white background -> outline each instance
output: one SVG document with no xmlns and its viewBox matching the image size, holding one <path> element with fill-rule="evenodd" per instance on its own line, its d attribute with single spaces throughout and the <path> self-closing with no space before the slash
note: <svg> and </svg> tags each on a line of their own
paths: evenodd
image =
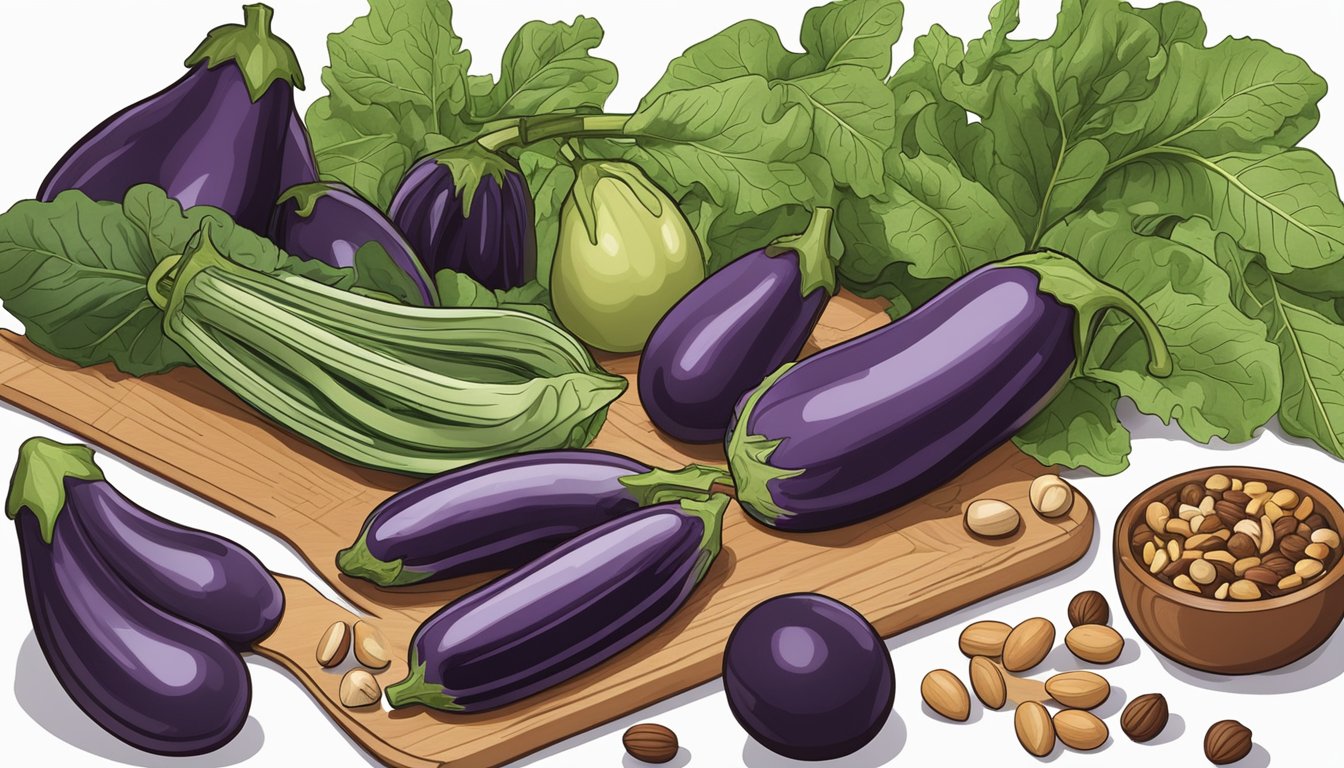
<svg viewBox="0 0 1344 768">
<path fill-rule="evenodd" d="M 1102 708 L 1113 738 L 1099 753 L 1081 754 L 1058 749 L 1044 761 L 1067 765 L 1200 765 L 1204 729 L 1219 718 L 1240 718 L 1254 731 L 1256 748 L 1243 765 L 1339 765 L 1339 702 L 1344 700 L 1344 639 L 1335 639 L 1291 668 L 1255 677 L 1231 678 L 1200 674 L 1168 662 L 1137 640 L 1116 599 L 1109 550 L 1114 517 L 1132 495 L 1169 474 L 1212 464 L 1255 464 L 1300 474 L 1344 499 L 1342 465 L 1316 450 L 1281 438 L 1273 425 L 1249 445 L 1201 447 L 1126 407 L 1125 421 L 1135 434 L 1132 468 L 1116 478 L 1073 478 L 1095 504 L 1100 523 L 1091 551 L 1077 564 L 1054 576 L 1020 587 L 889 640 L 898 676 L 895 710 L 884 731 L 867 748 L 831 765 L 859 768 L 887 765 L 1030 765 L 1036 762 L 1015 743 L 1011 713 L 983 711 L 976 702 L 969 724 L 951 724 L 930 714 L 918 696 L 919 679 L 931 668 L 946 666 L 964 677 L 965 660 L 955 648 L 959 629 L 980 617 L 1016 622 L 1040 614 L 1064 628 L 1066 603 L 1078 590 L 1099 589 L 1112 603 L 1115 627 L 1129 640 L 1119 663 L 1106 672 L 1116 693 Z M 10 0 L 0 5 L 0 80 L 5 98 L 0 123 L 0 209 L 31 195 L 64 151 L 104 117 L 179 78 L 182 61 L 211 26 L 240 20 L 239 0 L 100 2 Z M 254 690 L 251 718 L 237 739 L 217 753 L 189 759 L 163 758 L 134 750 L 99 730 L 67 699 L 52 677 L 30 631 L 15 538 L 0 530 L 0 712 L 7 759 L 56 765 L 359 765 L 368 758 L 331 723 L 298 684 L 269 662 L 249 658 Z M 690 1 L 646 4 L 619 0 L 457 1 L 454 25 L 474 57 L 473 72 L 494 72 L 509 35 L 527 19 L 570 20 L 579 13 L 600 18 L 608 33 L 597 53 L 618 63 L 621 81 L 608 107 L 628 111 L 682 49 L 742 18 L 755 17 L 777 26 L 786 45 L 796 49 L 799 22 L 814 0 Z M 549 767 L 639 765 L 623 753 L 619 735 L 632 723 L 655 720 L 676 730 L 684 748 L 672 765 L 764 767 L 794 765 L 757 745 L 735 724 L 717 680 L 549 748 L 516 764 Z M 1341 5 L 1317 0 L 1203 1 L 1211 42 L 1227 36 L 1258 36 L 1307 59 L 1330 83 L 1344 84 L 1339 32 L 1344 26 Z M 162 515 L 227 535 L 247 545 L 273 570 L 317 579 L 286 546 L 233 517 L 106 454 L 99 460 L 113 484 Z M 322 93 L 319 68 L 326 63 L 325 37 L 365 12 L 363 0 L 270 0 L 276 8 L 275 31 L 293 45 L 304 67 L 309 89 L 299 95 L 301 109 Z M 895 52 L 897 63 L 908 57 L 914 37 L 936 22 L 964 39 L 981 34 L 991 1 L 907 0 L 905 33 Z M 1119 732 L 1118 715 L 1123 700 L 1152 690 L 1167 694 L 1174 717 L 1156 745 L 1134 745 Z M 1334 92 L 1321 102 L 1321 126 L 1304 143 L 1344 171 L 1344 101 Z M 70 437 L 15 409 L 0 406 L 0 479 L 21 441 L 32 434 Z M 1019 36 L 1047 36 L 1058 0 L 1025 0 Z M 1071 656 L 1059 648 L 1045 666 L 1069 669 Z M 0 311 L 0 323 L 19 330 L 16 320 Z"/>
</svg>

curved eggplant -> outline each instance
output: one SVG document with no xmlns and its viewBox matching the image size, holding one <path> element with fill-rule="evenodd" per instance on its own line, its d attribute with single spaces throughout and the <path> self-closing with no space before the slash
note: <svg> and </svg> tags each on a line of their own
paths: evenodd
<svg viewBox="0 0 1344 768">
<path fill-rule="evenodd" d="M 763 248 L 743 256 L 707 278 L 677 303 L 655 327 L 641 357 L 637 379 L 641 403 L 655 426 L 675 439 L 695 444 L 723 441 L 737 400 L 782 364 L 797 358 L 835 288 L 835 277 L 828 246 L 832 210 L 818 207 L 805 231 L 800 235 L 781 238 Z"/>
<path fill-rule="evenodd" d="M 225 210 L 239 225 L 264 234 L 286 166 L 302 161 L 285 157 L 286 137 L 296 116 L 292 88 L 303 88 L 302 74 L 292 49 L 269 31 L 273 10 L 262 4 L 244 6 L 245 24 L 216 27 L 187 60 L 188 74 L 162 91 L 108 118 L 73 146 L 46 177 L 37 198 L 48 202 L 67 189 L 79 189 L 93 199 L 120 202 L 131 187 L 144 182 L 159 186 L 184 206 L 209 205 Z"/>
<path fill-rule="evenodd" d="M 10 514 L 16 519 L 28 604 L 36 638 L 59 683 L 86 714 L 109 733 L 139 749 L 166 755 L 191 755 L 212 751 L 229 742 L 243 726 L 250 706 L 250 677 L 239 655 L 215 635 L 147 604 L 110 568 L 69 513 L 47 517 L 25 505 L 15 510 L 12 495 Z"/>
<path fill-rule="evenodd" d="M 430 276 L 446 268 L 470 276 L 489 289 L 506 290 L 522 285 L 536 278 L 537 254 L 533 204 L 521 171 L 507 159 L 474 145 L 453 148 L 419 160 L 405 175 L 389 207 L 389 216 L 404 234 Z M 473 186 L 464 182 L 469 179 L 477 180 Z"/>
<path fill-rule="evenodd" d="M 1037 252 L 983 267 L 960 279 L 912 313 L 894 323 L 824 351 L 801 362 L 784 365 L 739 402 L 726 448 L 740 504 L 762 523 L 786 531 L 816 531 L 851 524 L 894 509 L 947 482 L 1010 437 L 1047 404 L 1078 361 L 1083 360 L 1099 315 L 1114 307 L 1132 315 L 1150 342 L 1150 371 L 1159 377 L 1170 372 L 1170 359 L 1153 320 L 1128 296 L 1094 279 L 1071 258 L 1050 252 Z"/>
<path fill-rule="evenodd" d="M 583 533 L 534 561 L 454 601 L 426 620 L 411 639 L 408 678 L 387 688 L 387 699 L 395 708 L 418 704 L 450 712 L 479 712 L 514 702 L 564 681 L 603 662 L 642 639 L 672 616 L 686 601 L 721 549 L 722 517 L 729 498 L 718 493 L 703 501 L 684 500 L 646 508 Z"/>
<path fill-rule="evenodd" d="M 278 191 L 282 192 L 303 184 L 316 183 L 319 179 L 316 161 L 310 138 L 296 110 L 291 113 L 283 144 Z"/>
<path fill-rule="evenodd" d="M 284 251 L 301 258 L 320 261 L 338 268 L 353 267 L 358 250 L 371 242 L 381 246 L 393 262 L 414 284 L 421 303 L 425 306 L 436 306 L 437 295 L 419 260 L 397 227 L 374 206 L 344 184 L 329 182 L 316 182 L 287 189 L 278 199 L 269 230 L 269 238 Z"/>
<path fill-rule="evenodd" d="M 577 534 L 659 500 L 662 494 L 688 490 L 708 492 L 714 482 L 730 482 L 726 471 L 694 464 L 679 471 L 656 470 L 627 457 L 596 450 L 556 450 L 521 454 L 490 460 L 438 475 L 400 492 L 378 506 L 368 517 L 355 543 L 337 555 L 337 564 L 344 573 L 390 587 L 522 565 Z"/>
</svg>

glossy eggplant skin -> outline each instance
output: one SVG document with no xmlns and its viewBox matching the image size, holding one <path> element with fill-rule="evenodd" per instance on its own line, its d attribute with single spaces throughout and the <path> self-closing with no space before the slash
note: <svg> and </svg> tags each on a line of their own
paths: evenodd
<svg viewBox="0 0 1344 768">
<path fill-rule="evenodd" d="M 713 482 L 731 480 L 723 470 L 695 465 L 676 471 L 657 470 L 632 459 L 598 450 L 557 450 L 526 453 L 489 460 L 435 476 L 389 498 L 369 515 L 355 544 L 339 553 L 336 561 L 344 573 L 390 587 L 520 566 L 582 532 L 646 506 L 661 492 L 677 489 L 708 491 Z"/>
<path fill-rule="evenodd" d="M 686 601 L 720 550 L 722 518 L 728 499 L 718 493 L 706 501 L 684 501 L 650 506 L 579 535 L 530 563 L 454 601 L 425 621 L 412 638 L 409 656 L 410 676 L 387 689 L 388 701 L 395 707 L 420 704 L 451 712 L 480 712 L 518 701 L 594 667 L 637 642 L 670 618 Z"/>
<path fill-rule="evenodd" d="M 252 554 L 230 540 L 202 531 L 180 526 L 152 514 L 125 497 L 105 480 L 65 479 L 67 510 L 61 515 L 73 520 L 112 570 L 145 601 L 170 614 L 211 631 L 237 648 L 245 647 L 271 633 L 283 613 L 284 595 L 275 579 Z"/>
<path fill-rule="evenodd" d="M 355 266 L 355 254 L 363 246 L 372 242 L 382 246 L 392 260 L 414 283 L 423 306 L 433 306 L 437 303 L 436 294 L 416 255 L 396 226 L 373 205 L 344 184 L 319 181 L 287 189 L 278 199 L 268 232 L 270 239 L 283 250 L 301 258 L 320 261 L 334 267 L 346 268 Z"/>
<path fill-rule="evenodd" d="M 192 755 L 211 751 L 229 742 L 244 725 L 250 704 L 250 677 L 239 655 L 215 635 L 147 604 L 113 572 L 69 514 L 56 517 L 51 543 L 46 542 L 36 516 L 22 509 L 16 519 L 29 610 L 38 642 L 59 683 L 86 714 L 109 733 L 139 749 L 166 755 Z"/>
<path fill-rule="evenodd" d="M 318 182 L 319 178 L 316 161 L 311 142 L 301 118 L 296 110 L 290 113 L 287 129 L 284 134 L 278 191 L 281 193 L 296 186 Z"/>
<path fill-rule="evenodd" d="M 389 215 L 398 228 L 403 232 L 431 278 L 442 268 L 465 274 L 490 289 L 507 290 L 524 284 L 536 278 L 537 258 L 533 203 L 522 174 L 515 168 L 501 174 L 483 176 L 469 203 L 469 215 L 465 213 L 452 170 L 431 155 L 418 161 L 404 177 L 389 207 Z"/>
<path fill-rule="evenodd" d="M 1075 361 L 1075 311 L 1040 289 L 1040 278 L 1030 269 L 992 265 L 969 273 L 903 319 L 779 370 L 739 403 L 727 449 L 741 505 L 761 522 L 784 531 L 816 531 L 848 525 L 894 509 L 947 482 L 1010 437 L 1045 406 L 1064 381 Z"/>
</svg>

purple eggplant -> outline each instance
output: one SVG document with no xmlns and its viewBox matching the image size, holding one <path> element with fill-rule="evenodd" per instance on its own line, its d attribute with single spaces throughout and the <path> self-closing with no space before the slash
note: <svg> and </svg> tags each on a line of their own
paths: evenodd
<svg viewBox="0 0 1344 768">
<path fill-rule="evenodd" d="M 405 235 L 431 277 L 444 268 L 463 273 L 490 289 L 507 290 L 524 284 L 536 278 L 537 256 L 533 204 L 521 171 L 507 159 L 473 145 L 453 148 L 421 159 L 406 173 L 391 203 L 388 214 Z M 479 180 L 469 187 L 463 184 L 466 179 Z"/>
<path fill-rule="evenodd" d="M 764 524 L 787 531 L 823 530 L 854 523 L 900 507 L 951 479 L 1013 435 L 1049 402 L 1085 354 L 1099 316 L 1112 307 L 1128 313 L 1144 332 L 1150 346 L 1150 372 L 1159 377 L 1170 373 L 1170 358 L 1153 321 L 1133 299 L 1095 279 L 1070 257 L 1044 250 L 980 268 L 957 281 L 905 318 L 796 363 L 785 364 L 738 403 L 726 449 L 741 506 Z"/>
<path fill-rule="evenodd" d="M 381 246 L 393 262 L 413 283 L 421 304 L 432 307 L 437 304 L 437 294 L 411 247 L 394 224 L 372 204 L 343 184 L 331 182 L 316 182 L 287 189 L 278 199 L 269 230 L 269 237 L 283 250 L 301 258 L 320 261 L 336 268 L 355 267 L 356 253 L 370 242 Z"/>
<path fill-rule="evenodd" d="M 273 11 L 263 4 L 244 6 L 245 24 L 216 27 L 186 61 L 187 74 L 164 90 L 113 115 L 76 143 L 50 172 L 38 192 L 39 200 L 50 201 L 63 191 L 77 188 L 93 199 L 120 202 L 131 187 L 141 183 L 158 185 L 185 207 L 208 205 L 223 209 L 239 224 L 263 235 L 284 175 L 301 173 L 302 159 L 286 152 L 296 115 L 292 88 L 303 88 L 302 73 L 291 47 L 269 31 Z"/>
<path fill-rule="evenodd" d="M 28 606 L 38 642 L 60 685 L 89 717 L 111 734 L 139 749 L 167 755 L 191 755 L 212 751 L 232 740 L 245 722 L 251 699 L 250 677 L 239 655 L 215 634 L 157 608 L 142 599 L 98 552 L 90 536 L 77 524 L 61 495 L 48 485 L 36 493 L 32 481 L 51 482 L 51 477 L 14 481 L 7 509 L 17 525 Z"/>
<path fill-rule="evenodd" d="M 425 621 L 410 641 L 408 678 L 387 688 L 387 699 L 395 708 L 418 704 L 450 712 L 479 712 L 515 702 L 589 670 L 642 639 L 670 618 L 686 601 L 721 549 L 722 517 L 729 498 L 716 493 L 704 501 L 684 500 L 647 507 L 589 530 L 526 565 L 450 603 Z"/>
<path fill-rule="evenodd" d="M 278 189 L 281 193 L 294 187 L 319 181 L 319 175 L 311 140 L 298 113 L 294 110 L 291 114 L 285 134 L 282 150 L 282 156 Z"/>
<path fill-rule="evenodd" d="M 641 403 L 655 426 L 674 438 L 695 444 L 723 441 L 738 398 L 783 364 L 797 358 L 835 288 L 834 270 L 828 247 L 832 210 L 817 207 L 806 230 L 800 235 L 779 238 L 765 248 L 746 254 L 712 275 L 680 300 L 656 326 L 642 354 L 637 378 Z"/>
<path fill-rule="evenodd" d="M 597 450 L 556 450 L 522 454 L 481 462 L 436 476 L 390 497 L 370 514 L 354 544 L 337 555 L 337 564 L 344 573 L 389 587 L 519 566 L 586 530 L 658 501 L 663 495 L 687 490 L 707 492 L 715 482 L 731 482 L 726 471 L 694 464 L 679 471 L 655 469 L 629 458 Z"/>
</svg>

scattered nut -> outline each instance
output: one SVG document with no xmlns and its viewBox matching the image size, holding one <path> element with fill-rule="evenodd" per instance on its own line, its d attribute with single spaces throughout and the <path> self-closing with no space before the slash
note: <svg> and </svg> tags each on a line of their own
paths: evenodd
<svg viewBox="0 0 1344 768">
<path fill-rule="evenodd" d="M 1109 606 L 1104 596 L 1100 592 L 1090 590 L 1079 593 L 1073 597 L 1068 606 L 1068 617 L 1071 625 L 1075 627 L 1082 625 L 1104 625 L 1108 623 L 1110 615 Z"/>
<path fill-rule="evenodd" d="M 372 705 L 379 701 L 382 694 L 380 686 L 372 674 L 363 669 L 356 668 L 348 671 L 342 678 L 339 688 L 339 697 L 342 704 L 349 708 L 357 708 Z"/>
<path fill-rule="evenodd" d="M 1066 709 L 1054 714 L 1053 723 L 1058 739 L 1068 747 L 1082 751 L 1094 750 L 1105 743 L 1109 735 L 1108 729 L 1104 722 L 1089 712 L 1077 709 Z"/>
<path fill-rule="evenodd" d="M 1036 666 L 1046 657 L 1054 644 L 1055 632 L 1053 624 L 1044 618 L 1037 617 L 1026 620 L 1014 627 L 1005 640 L 1002 656 L 1003 665 L 1008 671 L 1021 672 Z"/>
<path fill-rule="evenodd" d="M 351 635 L 348 625 L 343 621 L 336 621 L 327 628 L 317 645 L 316 658 L 321 667 L 328 668 L 338 665 L 346 658 L 351 642 Z"/>
<path fill-rule="evenodd" d="M 970 660 L 969 675 L 974 692 L 986 707 L 997 710 L 1005 705 L 1007 697 L 1006 683 L 998 667 L 988 658 L 984 656 L 976 656 Z"/>
<path fill-rule="evenodd" d="M 673 731 L 662 725 L 650 723 L 642 723 L 630 727 L 623 735 L 622 742 L 628 754 L 636 759 L 646 763 L 665 763 L 671 761 L 676 755 L 679 749 L 678 739 Z"/>
<path fill-rule="evenodd" d="M 977 535 L 988 538 L 997 538 L 1007 536 L 1016 531 L 1020 523 L 1020 515 L 1012 506 L 1002 501 L 991 499 L 977 499 L 968 505 L 965 515 L 965 523 L 967 528 Z"/>
<path fill-rule="evenodd" d="M 1083 660 L 1098 664 L 1109 664 L 1118 658 L 1124 647 L 1124 641 L 1120 634 L 1109 626 L 1097 624 L 1081 624 L 1072 629 L 1065 635 L 1065 644 L 1074 655 Z"/>
<path fill-rule="evenodd" d="M 996 621 L 980 621 L 968 625 L 962 632 L 959 638 L 959 647 L 962 653 L 969 657 L 984 656 L 993 658 L 1001 656 L 1005 640 L 1012 629 L 1008 624 Z"/>
<path fill-rule="evenodd" d="M 1204 742 L 1205 754 L 1209 761 L 1216 765 L 1225 765 L 1241 760 L 1249 754 L 1252 746 L 1252 732 L 1236 720 L 1224 720 L 1214 723 L 1207 731 Z"/>
<path fill-rule="evenodd" d="M 359 663 L 372 669 L 381 669 L 389 665 L 390 660 L 382 634 L 372 625 L 365 621 L 357 621 L 354 626 L 354 653 Z"/>
<path fill-rule="evenodd" d="M 1030 754 L 1039 757 L 1047 755 L 1053 750 L 1056 739 L 1055 727 L 1046 708 L 1037 701 L 1025 701 L 1016 708 L 1014 716 L 1014 726 L 1019 741 Z"/>
<path fill-rule="evenodd" d="M 1033 480 L 1029 490 L 1029 498 L 1034 509 L 1043 516 L 1050 517 L 1057 517 L 1067 514 L 1072 508 L 1074 501 L 1074 491 L 1068 483 L 1056 475 L 1049 474 L 1039 476 Z"/>
<path fill-rule="evenodd" d="M 945 669 L 936 669 L 925 675 L 921 683 L 921 695 L 928 706 L 937 713 L 948 719 L 956 721 L 965 721 L 969 718 L 970 699 L 966 688 L 954 674 Z"/>
<path fill-rule="evenodd" d="M 1056 674 L 1045 681 L 1045 690 L 1053 698 L 1066 707 L 1087 710 L 1100 705 L 1109 697 L 1110 687 L 1106 679 L 1095 673 L 1087 671 L 1073 671 Z"/>
<path fill-rule="evenodd" d="M 1131 740 L 1142 743 L 1150 741 L 1162 732 L 1168 723 L 1169 715 L 1167 702 L 1162 694 L 1152 693 L 1139 696 L 1128 703 L 1121 715 L 1121 728 Z"/>
</svg>

